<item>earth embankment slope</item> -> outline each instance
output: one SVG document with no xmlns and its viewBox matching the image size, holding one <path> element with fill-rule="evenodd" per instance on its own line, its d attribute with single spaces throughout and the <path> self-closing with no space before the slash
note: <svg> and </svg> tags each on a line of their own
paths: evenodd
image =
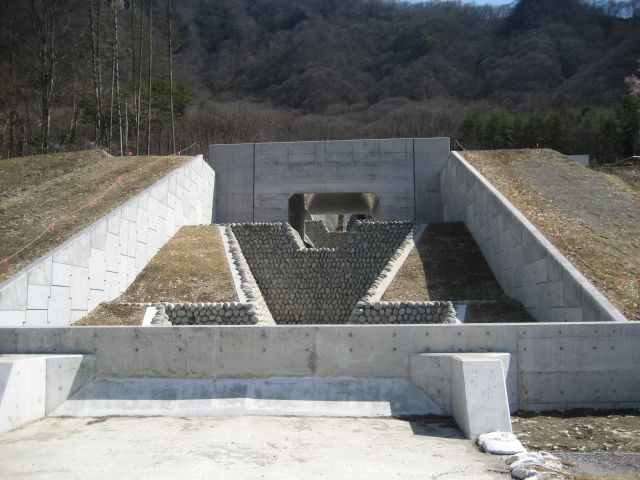
<svg viewBox="0 0 640 480">
<path fill-rule="evenodd" d="M 44 254 L 143 190 L 190 158 L 185 156 L 154 157 L 150 156 L 114 157 L 101 150 L 83 151 L 4 159 L 0 161 L 0 262 L 0 282 L 8 278 Z"/>
<path fill-rule="evenodd" d="M 628 172 L 623 176 L 615 174 L 615 170 L 608 170 L 587 168 L 552 150 L 544 149 L 525 150 L 466 151 L 461 154 L 525 215 L 629 320 L 640 320 L 640 189 L 637 183 L 626 180 Z"/>
</svg>

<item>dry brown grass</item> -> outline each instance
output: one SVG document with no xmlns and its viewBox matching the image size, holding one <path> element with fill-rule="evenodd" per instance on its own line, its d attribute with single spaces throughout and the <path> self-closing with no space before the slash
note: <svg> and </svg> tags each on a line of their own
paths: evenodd
<svg viewBox="0 0 640 480">
<path fill-rule="evenodd" d="M 637 173 L 624 173 L 624 177 L 586 168 L 553 150 L 497 150 L 464 152 L 464 156 L 530 220 L 629 320 L 640 320 L 640 185 L 629 179 Z"/>
<path fill-rule="evenodd" d="M 186 161 L 190 157 L 114 157 L 101 150 L 84 151 L 6 159 L 0 160 L 0 261 L 9 256 L 8 263 L 0 264 L 0 281 L 4 280 L 107 213 Z"/>
<path fill-rule="evenodd" d="M 186 226 L 181 228 L 172 239 L 167 242 L 151 260 L 124 294 L 116 300 L 120 302 L 219 302 L 238 301 L 218 227 L 211 225 L 205 226 Z"/>
</svg>

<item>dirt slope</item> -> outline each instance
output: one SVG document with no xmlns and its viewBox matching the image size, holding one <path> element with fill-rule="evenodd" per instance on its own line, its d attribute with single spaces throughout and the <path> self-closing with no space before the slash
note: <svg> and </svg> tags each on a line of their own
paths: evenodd
<svg viewBox="0 0 640 480">
<path fill-rule="evenodd" d="M 558 248 L 562 251 L 585 276 L 611 300 L 629 320 L 640 320 L 640 184 L 634 180 L 638 178 L 638 167 L 625 167 L 625 171 L 586 168 L 551 149 L 528 150 L 465 151 L 462 155 L 501 191 Z"/>
<path fill-rule="evenodd" d="M 190 157 L 114 157 L 101 150 L 84 151 L 6 159 L 0 160 L 0 263 L 0 281 L 4 280 L 113 209 L 186 161 Z"/>
</svg>

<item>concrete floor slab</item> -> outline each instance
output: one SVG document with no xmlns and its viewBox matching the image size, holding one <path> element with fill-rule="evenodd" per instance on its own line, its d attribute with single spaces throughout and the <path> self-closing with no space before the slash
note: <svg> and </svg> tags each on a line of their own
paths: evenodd
<svg viewBox="0 0 640 480">
<path fill-rule="evenodd" d="M 457 430 L 442 420 L 405 421 L 393 419 L 274 417 L 200 417 L 196 418 L 154 417 L 139 418 L 115 417 L 89 419 L 52 417 L 0 436 L 0 470 L 2 478 L 25 479 L 128 479 L 151 478 L 158 480 L 228 478 L 296 479 L 337 478 L 461 479 L 488 480 L 508 478 L 497 458 L 483 454 Z"/>
<path fill-rule="evenodd" d="M 401 417 L 421 415 L 441 415 L 445 413 L 422 390 L 406 379 L 305 378 L 239 379 L 163 379 L 153 378 L 133 379 L 103 378 L 93 380 L 56 410 L 52 415 L 85 417 L 108 416 L 221 416 L 233 415 L 363 417 Z"/>
</svg>

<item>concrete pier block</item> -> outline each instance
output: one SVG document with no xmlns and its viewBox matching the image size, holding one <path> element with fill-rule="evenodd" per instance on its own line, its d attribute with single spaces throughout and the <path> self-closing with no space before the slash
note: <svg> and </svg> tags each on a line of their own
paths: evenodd
<svg viewBox="0 0 640 480">
<path fill-rule="evenodd" d="M 475 439 L 480 434 L 496 431 L 511 432 L 510 415 L 506 384 L 506 378 L 510 357 L 509 353 L 441 353 L 437 354 L 415 354 L 410 356 L 410 378 L 429 395 L 442 408 L 445 413 L 453 415 L 460 428 L 468 438 Z"/>
<path fill-rule="evenodd" d="M 95 376 L 95 358 L 91 355 L 7 355 L 0 357 L 0 433 L 8 431 L 45 416 L 56 408 L 70 396 L 79 390 L 84 384 Z"/>
</svg>

